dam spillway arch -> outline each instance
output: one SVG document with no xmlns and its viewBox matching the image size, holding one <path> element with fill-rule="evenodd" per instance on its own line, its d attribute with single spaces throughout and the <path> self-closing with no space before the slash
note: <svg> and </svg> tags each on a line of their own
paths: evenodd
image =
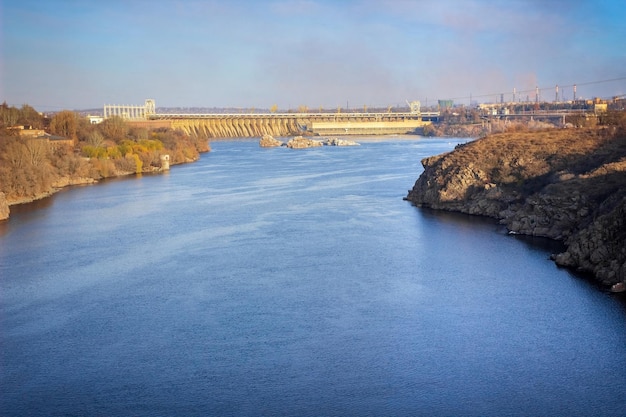
<svg viewBox="0 0 626 417">
<path fill-rule="evenodd" d="M 209 138 L 248 137 L 260 137 L 266 134 L 279 137 L 300 134 L 303 132 L 299 127 L 296 119 L 284 119 L 257 117 L 247 117 L 227 118 L 179 118 L 171 119 L 170 125 L 174 129 L 179 129 L 190 135 L 205 136 Z"/>
</svg>

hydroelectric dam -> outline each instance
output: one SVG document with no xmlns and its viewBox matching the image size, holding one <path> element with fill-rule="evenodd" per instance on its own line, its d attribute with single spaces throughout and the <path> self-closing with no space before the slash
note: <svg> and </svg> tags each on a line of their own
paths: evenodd
<svg viewBox="0 0 626 417">
<path fill-rule="evenodd" d="M 321 136 L 336 135 L 380 135 L 421 133 L 423 127 L 438 119 L 440 112 L 421 112 L 419 102 L 410 103 L 410 112 L 325 112 L 311 113 L 307 112 L 281 113 L 202 113 L 193 114 L 157 113 L 154 104 L 154 100 L 146 100 L 145 106 L 128 106 L 104 105 L 104 117 L 120 116 L 133 125 L 150 128 L 165 127 L 181 130 L 190 135 L 212 138 L 253 137 L 260 137 L 267 134 L 277 137 L 300 135 L 317 135 Z"/>
</svg>

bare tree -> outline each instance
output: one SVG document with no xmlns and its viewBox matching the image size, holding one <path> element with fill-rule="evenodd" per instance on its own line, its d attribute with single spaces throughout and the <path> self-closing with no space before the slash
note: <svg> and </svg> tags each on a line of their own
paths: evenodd
<svg viewBox="0 0 626 417">
<path fill-rule="evenodd" d="M 87 141 L 86 139 L 87 144 L 97 148 L 101 146 L 104 142 L 104 136 L 98 131 L 93 131 L 88 135 L 87 136 Z"/>
<path fill-rule="evenodd" d="M 77 125 L 77 118 L 76 113 L 71 111 L 65 110 L 58 113 L 52 118 L 50 126 L 51 133 L 64 137 L 71 139 L 76 139 Z"/>
<path fill-rule="evenodd" d="M 4 127 L 11 127 L 17 124 L 19 117 L 19 110 L 13 107 L 3 106 L 0 111 L 1 113 L 1 119 Z"/>
<path fill-rule="evenodd" d="M 26 104 L 24 104 L 19 111 L 19 123 L 24 125 L 28 125 L 35 129 L 43 129 L 44 117 L 32 107 Z"/>
<path fill-rule="evenodd" d="M 35 167 L 39 167 L 43 165 L 48 159 L 48 155 L 50 150 L 49 145 L 46 139 L 30 139 L 25 142 L 25 148 L 28 161 L 31 165 Z"/>
<path fill-rule="evenodd" d="M 8 162 L 8 165 L 15 169 L 19 169 L 25 166 L 26 160 L 26 155 L 25 146 L 18 138 L 10 137 L 12 138 L 3 138 L 3 142 L 1 147 L 0 147 L 3 151 L 2 159 Z"/>
<path fill-rule="evenodd" d="M 118 116 L 112 116 L 99 125 L 98 125 L 105 138 L 105 139 L 109 139 L 114 141 L 119 142 L 125 139 L 127 135 L 129 130 L 128 125 L 124 120 L 124 119 Z"/>
</svg>

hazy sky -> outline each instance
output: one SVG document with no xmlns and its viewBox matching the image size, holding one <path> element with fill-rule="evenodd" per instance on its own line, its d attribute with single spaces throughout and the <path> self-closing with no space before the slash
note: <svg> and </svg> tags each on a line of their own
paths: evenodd
<svg viewBox="0 0 626 417">
<path fill-rule="evenodd" d="M 542 99 L 553 100 L 557 83 L 565 99 L 572 99 L 573 84 L 577 84 L 577 97 L 608 96 L 626 94 L 626 0 L 251 0 L 247 1 L 127 0 L 0 0 L 0 100 L 18 106 L 27 103 L 42 111 L 94 108 L 107 104 L 143 104 L 145 98 L 154 98 L 158 106 L 246 107 L 267 108 L 276 103 L 282 110 L 299 106 L 356 108 L 393 105 L 416 99 L 432 104 L 439 98 L 469 103 L 469 97 L 483 101 L 498 101 L 502 92 L 509 101 L 515 87 L 519 97 L 534 99 L 535 86 L 540 86 Z"/>
</svg>

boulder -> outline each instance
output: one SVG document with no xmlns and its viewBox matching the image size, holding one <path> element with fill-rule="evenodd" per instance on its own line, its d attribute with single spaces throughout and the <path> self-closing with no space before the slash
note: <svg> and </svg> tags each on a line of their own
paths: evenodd
<svg viewBox="0 0 626 417">
<path fill-rule="evenodd" d="M 297 136 L 288 141 L 286 147 L 293 149 L 302 149 L 314 147 L 319 147 L 323 146 L 322 142 L 302 137 L 303 136 Z"/>
<path fill-rule="evenodd" d="M 335 138 L 329 138 L 322 142 L 324 146 L 356 146 L 361 145 L 358 143 L 350 140 L 346 140 Z"/>
<path fill-rule="evenodd" d="M 266 134 L 261 138 L 259 143 L 260 147 L 278 147 L 283 145 L 283 142 L 280 141 L 276 139 L 272 136 Z"/>
</svg>

